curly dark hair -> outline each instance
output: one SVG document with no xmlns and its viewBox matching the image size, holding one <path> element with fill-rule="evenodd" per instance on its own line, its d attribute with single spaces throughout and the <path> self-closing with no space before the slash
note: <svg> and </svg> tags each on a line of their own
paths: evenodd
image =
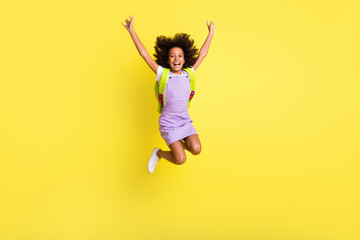
<svg viewBox="0 0 360 240">
<path fill-rule="evenodd" d="M 184 53 L 184 57 L 185 61 L 183 68 L 190 67 L 194 65 L 197 59 L 198 55 L 198 50 L 194 44 L 194 40 L 190 38 L 190 35 L 183 33 L 177 33 L 174 37 L 158 36 L 156 40 L 155 47 L 155 52 L 154 56 L 156 59 L 156 63 L 166 68 L 170 68 L 170 66 L 167 62 L 168 60 L 168 56 L 170 49 L 174 47 L 178 47 L 182 49 Z"/>
</svg>

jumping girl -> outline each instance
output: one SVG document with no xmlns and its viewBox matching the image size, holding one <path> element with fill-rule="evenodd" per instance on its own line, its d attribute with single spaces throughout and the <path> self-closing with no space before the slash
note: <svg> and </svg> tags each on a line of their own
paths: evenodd
<svg viewBox="0 0 360 240">
<path fill-rule="evenodd" d="M 194 44 L 194 40 L 190 39 L 190 35 L 183 33 L 177 34 L 172 38 L 161 36 L 157 37 L 154 56 L 156 60 L 152 59 L 138 37 L 133 28 L 133 16 L 125 20 L 125 24 L 121 23 L 128 31 L 139 53 L 156 75 L 156 80 L 160 82 L 164 69 L 170 69 L 163 96 L 164 106 L 159 118 L 160 132 L 167 145 L 171 151 L 164 151 L 158 148 L 154 149 L 148 162 L 148 172 L 153 173 L 160 159 L 163 158 L 174 164 L 181 165 L 186 161 L 185 149 L 194 155 L 198 155 L 201 151 L 201 144 L 197 133 L 193 125 L 188 112 L 188 104 L 191 91 L 189 75 L 184 69 L 190 68 L 193 73 L 197 69 L 207 54 L 214 33 L 215 27 L 212 20 L 210 24 L 206 21 L 209 33 L 199 53 Z"/>
</svg>

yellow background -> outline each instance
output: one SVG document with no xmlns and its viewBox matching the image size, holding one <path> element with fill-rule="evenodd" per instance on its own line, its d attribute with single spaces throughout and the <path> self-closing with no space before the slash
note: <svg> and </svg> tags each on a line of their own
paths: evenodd
<svg viewBox="0 0 360 240">
<path fill-rule="evenodd" d="M 22 1 L 1 3 L 0 160 L 0 239 L 190 239 L 303 240 L 316 239 L 360 239 L 360 175 L 360 22 L 358 1 L 191 1 L 57 1 Z M 158 114 L 153 87 L 156 76 L 139 55 L 127 31 L 121 24 L 130 14 L 134 14 L 134 28 L 151 56 L 156 36 L 185 32 L 190 34 L 200 49 L 207 35 L 206 20 L 214 19 L 218 27 L 211 44 L 209 54 L 196 72 L 197 90 L 190 112 L 204 149 L 199 156 L 189 155 L 184 166 L 176 166 L 162 160 L 152 175 L 147 172 L 146 166 L 153 147 L 166 147 L 158 131 Z"/>
</svg>

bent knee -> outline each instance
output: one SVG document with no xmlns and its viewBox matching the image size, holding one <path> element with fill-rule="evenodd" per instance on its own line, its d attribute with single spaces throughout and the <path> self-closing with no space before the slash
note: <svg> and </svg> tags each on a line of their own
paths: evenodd
<svg viewBox="0 0 360 240">
<path fill-rule="evenodd" d="M 196 155 L 200 154 L 201 150 L 201 145 L 199 144 L 194 144 L 191 148 L 191 150 L 192 154 Z"/>
<path fill-rule="evenodd" d="M 181 165 L 185 163 L 186 161 L 186 155 L 184 154 L 177 154 L 179 155 L 175 155 L 174 158 L 176 162 L 177 165 Z"/>
</svg>

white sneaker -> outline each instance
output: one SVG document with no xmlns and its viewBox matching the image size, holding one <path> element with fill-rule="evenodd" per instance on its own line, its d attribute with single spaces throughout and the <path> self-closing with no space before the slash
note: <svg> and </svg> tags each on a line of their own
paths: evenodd
<svg viewBox="0 0 360 240">
<path fill-rule="evenodd" d="M 161 149 L 157 148 L 154 148 L 154 149 L 150 158 L 148 162 L 148 171 L 149 173 L 153 173 L 155 169 L 155 168 L 158 163 L 160 159 L 156 154 L 157 154 L 157 152 Z"/>
</svg>

